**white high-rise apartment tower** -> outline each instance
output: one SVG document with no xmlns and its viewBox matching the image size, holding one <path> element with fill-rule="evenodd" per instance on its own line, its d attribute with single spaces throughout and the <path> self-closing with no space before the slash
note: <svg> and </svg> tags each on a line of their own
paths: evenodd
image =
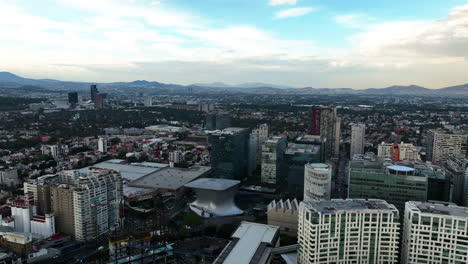
<svg viewBox="0 0 468 264">
<path fill-rule="evenodd" d="M 406 203 L 405 210 L 403 235 L 402 240 L 402 254 L 401 263 L 405 264 L 416 263 L 468 263 L 468 208 L 445 203 L 421 202 L 410 201 Z"/>
<path fill-rule="evenodd" d="M 351 160 L 355 154 L 364 154 L 365 133 L 366 128 L 364 124 L 353 124 L 351 128 L 351 138 L 350 155 Z"/>
<path fill-rule="evenodd" d="M 382 264 L 397 263 L 399 235 L 399 214 L 397 209 L 383 200 L 368 199 L 370 200 L 359 199 L 337 200 L 311 200 L 300 203 L 299 212 L 298 242 L 300 247 L 298 253 L 298 264 L 321 264 L 338 263 L 342 264 L 361 263 Z"/>
<path fill-rule="evenodd" d="M 107 139 L 103 137 L 100 137 L 98 141 L 98 151 L 102 153 L 107 153 Z"/>
</svg>

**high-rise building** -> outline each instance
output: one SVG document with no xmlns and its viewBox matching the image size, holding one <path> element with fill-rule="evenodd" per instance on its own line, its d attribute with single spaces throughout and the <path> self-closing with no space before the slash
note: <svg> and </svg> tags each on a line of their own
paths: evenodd
<svg viewBox="0 0 468 264">
<path fill-rule="evenodd" d="M 320 136 L 320 123 L 321 117 L 320 119 L 321 113 L 321 108 L 319 107 L 313 107 L 311 111 L 311 124 L 310 133 L 311 135 Z"/>
<path fill-rule="evenodd" d="M 465 171 L 464 183 L 463 188 L 463 193 L 462 200 L 463 206 L 468 207 L 468 166 Z"/>
<path fill-rule="evenodd" d="M 144 102 L 144 106 L 147 107 L 151 107 L 153 104 L 153 98 L 150 96 L 146 97 L 145 96 Z"/>
<path fill-rule="evenodd" d="M 304 180 L 304 200 L 311 199 L 322 199 L 329 200 L 331 197 L 331 187 L 332 169 L 329 164 L 319 163 L 309 163 L 305 165 Z"/>
<path fill-rule="evenodd" d="M 404 205 L 406 201 L 426 201 L 428 198 L 428 177 L 423 175 L 418 174 L 414 168 L 386 163 L 380 160 L 354 160 L 350 162 L 349 175 L 348 198 L 372 198 L 384 200 L 394 205 L 402 212 L 404 212 Z"/>
<path fill-rule="evenodd" d="M 426 138 L 426 159 L 435 163 L 441 164 L 447 161 L 449 156 L 453 156 L 458 158 L 462 158 L 466 157 L 467 152 L 467 148 L 468 134 L 450 134 L 442 131 L 430 130 L 429 131 Z"/>
<path fill-rule="evenodd" d="M 76 92 L 72 92 L 68 93 L 68 100 L 69 104 L 74 105 L 78 103 L 78 93 Z"/>
<path fill-rule="evenodd" d="M 105 93 L 95 93 L 94 96 L 94 105 L 95 109 L 101 109 L 106 107 L 107 105 L 107 94 Z"/>
<path fill-rule="evenodd" d="M 231 126 L 231 117 L 229 113 L 208 113 L 206 116 L 206 124 L 205 126 L 207 130 L 222 130 Z"/>
<path fill-rule="evenodd" d="M 248 174 L 249 134 L 249 130 L 245 128 L 240 128 L 230 127 L 232 128 L 227 128 L 221 131 L 214 132 L 209 135 L 209 142 L 211 145 L 211 166 L 213 169 L 213 177 L 217 178 L 243 180 Z"/>
<path fill-rule="evenodd" d="M 103 137 L 100 137 L 98 140 L 98 151 L 102 153 L 107 153 L 107 139 Z"/>
<path fill-rule="evenodd" d="M 283 160 L 281 166 L 281 171 L 280 178 L 277 185 L 280 192 L 287 197 L 296 198 L 302 200 L 304 191 L 304 172 L 305 174 L 304 166 L 308 163 L 321 163 L 321 149 L 320 145 L 301 144 L 289 143 L 284 153 Z"/>
<path fill-rule="evenodd" d="M 304 264 L 353 263 L 368 263 L 373 264 L 398 263 L 399 227 L 399 212 L 394 206 L 382 200 L 369 199 L 369 200 L 360 199 L 334 200 L 312 200 L 301 202 L 299 208 L 298 243 L 300 247 L 298 253 L 298 263 Z"/>
<path fill-rule="evenodd" d="M 252 176 L 254 172 L 257 168 L 259 163 L 258 162 L 257 158 L 259 145 L 258 144 L 258 135 L 256 134 L 251 133 L 249 136 L 249 150 L 248 157 L 249 155 L 248 162 L 248 176 Z"/>
<path fill-rule="evenodd" d="M 280 171 L 280 167 L 283 157 L 284 151 L 287 145 L 286 137 L 282 136 L 274 136 L 267 140 L 262 144 L 261 157 L 261 181 L 265 183 L 272 184 L 276 184 L 279 177 Z"/>
<path fill-rule="evenodd" d="M 93 101 L 95 101 L 95 96 L 98 92 L 97 85 L 93 84 L 90 87 L 90 91 L 91 101 L 95 102 Z"/>
<path fill-rule="evenodd" d="M 116 229 L 120 223 L 119 209 L 123 197 L 122 190 L 122 182 L 120 173 L 114 170 L 105 169 L 94 167 L 90 167 L 86 173 L 70 173 L 63 179 L 68 179 L 70 182 L 56 186 L 51 190 L 54 213 L 57 217 L 57 222 L 60 232 L 66 233 L 74 236 L 76 240 L 81 241 L 91 240 Z"/>
<path fill-rule="evenodd" d="M 365 134 L 365 130 L 366 128 L 364 124 L 353 124 L 351 128 L 351 138 L 350 151 L 350 155 L 351 159 L 353 158 L 354 154 L 364 154 Z"/>
<path fill-rule="evenodd" d="M 267 124 L 262 124 L 257 128 L 252 130 L 251 135 L 252 135 L 257 138 L 256 158 L 256 162 L 257 164 L 261 164 L 261 152 L 262 144 L 268 139 L 269 135 L 269 128 Z"/>
<path fill-rule="evenodd" d="M 311 128 L 310 135 L 320 135 L 323 141 L 324 153 L 325 158 L 328 159 L 332 157 L 337 157 L 339 154 L 339 148 L 341 133 L 341 118 L 337 116 L 337 109 L 334 107 L 315 107 L 312 109 Z"/>
<path fill-rule="evenodd" d="M 468 263 L 468 208 L 456 206 L 452 204 L 433 202 L 417 202 L 411 201 L 406 203 L 402 241 L 402 248 L 401 263 L 405 264 L 416 263 Z"/>
<path fill-rule="evenodd" d="M 457 158 L 453 156 L 449 156 L 444 166 L 448 175 L 452 180 L 453 184 L 452 197 L 451 201 L 461 206 L 468 206 L 468 180 L 467 176 L 468 162 L 468 158 Z"/>
</svg>

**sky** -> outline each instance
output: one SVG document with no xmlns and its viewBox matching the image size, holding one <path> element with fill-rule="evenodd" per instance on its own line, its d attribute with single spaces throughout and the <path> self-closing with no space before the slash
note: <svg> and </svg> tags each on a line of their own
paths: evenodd
<svg viewBox="0 0 468 264">
<path fill-rule="evenodd" d="M 103 82 L 145 80 L 182 84 L 222 82 L 229 84 L 260 82 L 295 87 L 338 88 L 377 88 L 395 85 L 419 85 L 431 88 L 437 88 L 468 83 L 468 0 L 247 0 L 0 0 L 0 70 L 31 78 L 48 78 L 74 81 Z"/>
</svg>

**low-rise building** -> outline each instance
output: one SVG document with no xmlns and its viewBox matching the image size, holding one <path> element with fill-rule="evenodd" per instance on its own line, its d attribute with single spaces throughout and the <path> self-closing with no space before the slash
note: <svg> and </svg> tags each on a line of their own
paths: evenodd
<svg viewBox="0 0 468 264">
<path fill-rule="evenodd" d="M 271 254 L 271 250 L 279 245 L 279 227 L 275 226 L 261 224 L 248 222 L 242 222 L 241 224 L 231 237 L 231 240 L 214 262 L 214 264 L 265 264 L 270 263 Z"/>
<path fill-rule="evenodd" d="M 286 234 L 295 237 L 297 236 L 298 224 L 298 212 L 299 204 L 296 199 L 291 200 L 287 199 L 285 200 L 274 200 L 268 205 L 267 209 L 267 213 L 268 225 L 279 226 L 282 234 Z"/>
</svg>

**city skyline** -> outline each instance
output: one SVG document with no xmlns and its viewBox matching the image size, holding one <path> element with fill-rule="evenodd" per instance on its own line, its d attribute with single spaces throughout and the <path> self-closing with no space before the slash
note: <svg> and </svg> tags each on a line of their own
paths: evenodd
<svg viewBox="0 0 468 264">
<path fill-rule="evenodd" d="M 108 82 L 144 79 L 183 84 L 222 82 L 233 84 L 248 82 L 261 82 L 295 87 L 364 88 L 414 84 L 432 88 L 437 88 L 466 83 L 467 54 L 465 47 L 468 42 L 468 1 L 424 1 L 424 9 L 421 1 L 358 1 L 346 4 L 339 1 L 283 0 L 233 1 L 208 0 L 195 4 L 184 0 L 164 1 L 100 1 L 52 0 L 37 2 L 15 0 L 0 3 L 0 32 L 4 37 L 0 43 L 0 50 L 5 51 L 0 62 L 0 71 L 7 71 L 30 78 L 48 78 L 79 81 Z"/>
</svg>

